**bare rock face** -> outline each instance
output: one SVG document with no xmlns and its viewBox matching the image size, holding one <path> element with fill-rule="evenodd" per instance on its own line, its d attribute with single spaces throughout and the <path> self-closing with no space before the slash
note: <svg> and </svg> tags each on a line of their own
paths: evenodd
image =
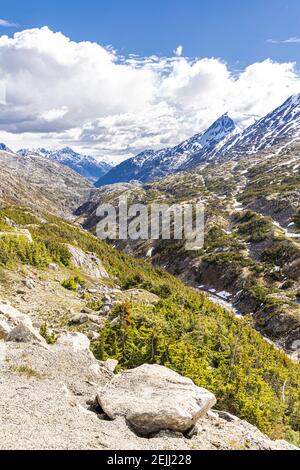
<svg viewBox="0 0 300 470">
<path fill-rule="evenodd" d="M 125 418 L 127 422 L 139 435 L 146 436 L 164 430 L 170 430 L 184 433 L 192 428 L 200 418 L 204 416 L 216 402 L 215 396 L 206 390 L 198 387 L 190 380 L 162 366 L 145 364 L 137 368 L 115 376 L 111 382 L 99 391 L 97 398 L 99 404 L 108 417 L 113 420 L 121 416 Z"/>
<path fill-rule="evenodd" d="M 29 316 L 25 314 L 23 314 L 9 304 L 3 304 L 5 303 L 1 304 L 0 305 L 0 317 L 4 317 L 8 322 L 10 324 L 15 326 L 21 323 L 26 325 L 30 327 L 32 327 L 32 322 Z"/>
<path fill-rule="evenodd" d="M 73 265 L 80 268 L 87 274 L 95 278 L 107 278 L 109 277 L 100 260 L 94 253 L 86 253 L 82 251 L 82 250 L 71 245 L 67 245 L 68 249 L 72 257 L 72 261 Z"/>
<path fill-rule="evenodd" d="M 47 344 L 44 338 L 31 326 L 21 323 L 18 326 L 13 329 L 12 329 L 7 338 L 7 342 L 29 343 L 33 344 L 40 345 L 47 347 Z"/>
</svg>

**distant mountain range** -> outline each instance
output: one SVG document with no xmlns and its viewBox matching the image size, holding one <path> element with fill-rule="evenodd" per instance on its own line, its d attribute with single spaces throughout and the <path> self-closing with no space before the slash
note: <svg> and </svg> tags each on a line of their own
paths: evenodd
<svg viewBox="0 0 300 470">
<path fill-rule="evenodd" d="M 44 148 L 32 149 L 22 149 L 18 151 L 18 155 L 25 157 L 32 156 L 37 156 L 44 157 L 61 164 L 73 170 L 93 183 L 94 183 L 112 169 L 112 165 L 102 161 L 98 161 L 93 157 L 80 154 L 68 147 L 66 147 L 60 150 L 51 151 Z"/>
<path fill-rule="evenodd" d="M 276 145 L 284 144 L 300 139 L 300 94 L 291 97 L 282 105 L 278 108 L 243 131 L 240 131 L 232 119 L 226 114 L 222 116 L 205 131 L 196 135 L 173 148 L 167 148 L 156 151 L 152 150 L 147 150 L 111 169 L 106 175 L 102 176 L 95 186 L 100 187 L 109 184 L 134 181 L 149 182 L 182 171 L 190 170 L 198 166 L 226 156 L 235 156 L 253 154 Z"/>
</svg>

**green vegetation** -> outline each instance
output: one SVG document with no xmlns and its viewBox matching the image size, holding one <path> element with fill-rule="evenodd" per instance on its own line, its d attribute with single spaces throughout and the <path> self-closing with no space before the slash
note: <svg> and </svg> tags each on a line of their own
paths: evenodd
<svg viewBox="0 0 300 470">
<path fill-rule="evenodd" d="M 261 260 L 271 264 L 279 266 L 283 266 L 287 263 L 289 263 L 295 259 L 300 257 L 300 250 L 298 246 L 293 242 L 288 240 L 283 240 L 285 241 L 280 241 L 276 243 L 269 248 L 264 251 L 261 257 Z"/>
<path fill-rule="evenodd" d="M 272 232 L 274 228 L 273 222 L 271 218 L 263 216 L 249 210 L 237 216 L 238 228 L 238 233 L 245 237 L 246 241 L 256 243 L 264 241 Z"/>
<path fill-rule="evenodd" d="M 51 345 L 56 343 L 58 338 L 58 336 L 54 334 L 49 332 L 49 328 L 47 323 L 43 323 L 40 329 L 40 335 L 46 340 L 47 344 L 49 344 Z"/>
<path fill-rule="evenodd" d="M 24 366 L 12 366 L 10 367 L 10 371 L 15 374 L 25 377 L 28 379 L 31 379 L 42 380 L 46 378 L 45 375 L 41 374 L 37 371 L 26 365 L 22 365 Z"/>
<path fill-rule="evenodd" d="M 86 307 L 97 312 L 101 310 L 103 306 L 103 301 L 101 300 L 96 300 L 92 299 L 87 302 Z"/>
<path fill-rule="evenodd" d="M 115 307 L 114 316 L 121 320 L 116 324 L 112 325 L 108 322 L 98 343 L 94 344 L 94 352 L 99 359 L 104 360 L 111 357 L 120 360 L 120 368 L 133 368 L 146 362 L 162 364 L 175 370 L 179 373 L 192 378 L 197 385 L 205 387 L 217 395 L 219 409 L 225 409 L 256 425 L 264 432 L 277 438 L 296 433 L 299 425 L 299 394 L 297 390 L 299 383 L 299 372 L 296 365 L 292 364 L 283 353 L 277 351 L 265 341 L 245 323 L 236 320 L 223 310 L 213 305 L 203 297 L 183 287 L 181 292 L 175 290 L 172 296 L 162 300 L 156 305 L 151 307 L 143 307 L 128 303 Z"/>
<path fill-rule="evenodd" d="M 82 277 L 77 275 L 77 276 L 72 277 L 63 281 L 62 281 L 61 285 L 66 289 L 72 291 L 77 291 L 79 287 L 84 287 L 85 285 L 85 281 Z"/>
<path fill-rule="evenodd" d="M 94 351 L 99 359 L 115 358 L 119 360 L 121 368 L 131 368 L 146 362 L 163 364 L 192 379 L 199 385 L 207 388 L 217 395 L 219 407 L 246 419 L 274 438 L 286 437 L 296 442 L 299 434 L 299 366 L 293 363 L 282 353 L 269 344 L 247 324 L 211 302 L 204 295 L 193 290 L 163 270 L 154 268 L 150 263 L 129 257 L 77 227 L 49 214 L 43 214 L 44 222 L 30 227 L 33 243 L 25 239 L 6 236 L 0 240 L 0 264 L 7 266 L 22 263 L 44 268 L 53 260 L 67 266 L 70 260 L 65 249 L 66 244 L 77 246 L 85 252 L 94 252 L 102 261 L 111 278 L 110 282 L 119 285 L 124 289 L 142 288 L 159 295 L 160 301 L 154 305 L 148 305 L 126 303 L 115 308 L 113 315 L 121 319 L 116 325 L 106 324 L 99 342 L 94 344 Z M 233 250 L 227 252 L 206 254 L 206 262 L 216 263 L 225 269 L 229 266 L 239 269 L 247 267 L 254 277 L 263 270 L 262 265 Z M 64 287 L 76 290 L 83 281 L 75 270 L 71 277 L 65 280 Z M 258 296 L 265 299 L 268 292 L 263 292 Z M 49 333 L 46 327 L 43 332 L 47 339 Z M 13 218 L 13 208 L 9 217 Z"/>
</svg>

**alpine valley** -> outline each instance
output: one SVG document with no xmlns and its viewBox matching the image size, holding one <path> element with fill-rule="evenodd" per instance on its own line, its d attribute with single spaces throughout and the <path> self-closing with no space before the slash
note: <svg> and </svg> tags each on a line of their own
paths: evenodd
<svg viewBox="0 0 300 470">
<path fill-rule="evenodd" d="M 167 449 L 294 450 L 300 446 L 299 397 L 300 372 L 300 95 L 294 95 L 279 108 L 242 131 L 226 113 L 206 130 L 172 148 L 145 151 L 113 168 L 66 148 L 60 151 L 24 150 L 15 153 L 4 144 L 0 145 L 0 365 L 1 372 L 0 449 Z M 205 245 L 200 251 L 185 251 L 185 240 L 148 240 L 104 242 L 96 238 L 98 204 L 109 203 L 118 206 L 120 195 L 126 195 L 131 203 L 181 204 L 203 202 L 205 209 Z"/>
</svg>

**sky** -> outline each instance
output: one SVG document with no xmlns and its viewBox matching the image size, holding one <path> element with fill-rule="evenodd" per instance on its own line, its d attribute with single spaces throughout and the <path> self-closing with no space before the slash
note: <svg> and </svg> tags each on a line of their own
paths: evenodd
<svg viewBox="0 0 300 470">
<path fill-rule="evenodd" d="M 58 148 L 68 145 L 81 152 L 117 162 L 130 157 L 148 148 L 157 148 L 174 145 L 207 127 L 224 112 L 228 112 L 242 128 L 271 111 L 292 94 L 300 91 L 300 0 L 134 0 L 87 0 L 83 1 L 55 0 L 41 0 L 13 1 L 1 0 L 0 9 L 0 139 L 15 150 L 22 147 L 43 147 Z"/>
</svg>

